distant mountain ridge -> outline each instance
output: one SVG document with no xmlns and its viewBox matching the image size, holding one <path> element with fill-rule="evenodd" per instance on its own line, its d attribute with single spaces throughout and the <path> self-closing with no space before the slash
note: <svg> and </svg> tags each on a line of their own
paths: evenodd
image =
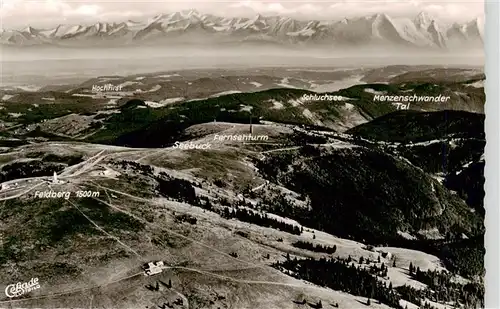
<svg viewBox="0 0 500 309">
<path fill-rule="evenodd" d="M 429 14 L 422 12 L 412 19 L 403 17 L 393 18 L 386 14 L 377 14 L 356 18 L 327 21 L 313 20 L 297 20 L 289 17 L 256 15 L 252 18 L 239 18 L 221 17 L 209 14 L 202 14 L 195 10 L 191 10 L 165 14 L 161 14 L 144 21 L 135 21 L 129 20 L 117 23 L 98 22 L 92 25 L 59 25 L 51 29 L 37 29 L 29 26 L 21 30 L 0 30 L 0 44 L 19 46 L 35 45 L 88 46 L 123 46 L 139 44 L 165 45 L 175 43 L 193 42 L 201 44 L 209 42 L 220 43 L 238 43 L 251 42 L 255 43 L 294 44 L 309 46 L 325 46 L 334 48 L 365 47 L 373 46 L 384 47 L 396 46 L 410 48 L 448 50 L 482 48 L 484 33 L 484 22 L 481 17 L 462 24 L 447 25 L 433 18 Z"/>
</svg>

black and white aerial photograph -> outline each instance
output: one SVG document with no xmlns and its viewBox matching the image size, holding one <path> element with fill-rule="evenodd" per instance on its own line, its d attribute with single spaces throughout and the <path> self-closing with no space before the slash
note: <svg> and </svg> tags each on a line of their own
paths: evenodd
<svg viewBox="0 0 500 309">
<path fill-rule="evenodd" d="M 485 307 L 484 183 L 485 147 L 484 1 L 378 0 L 307 1 L 277 0 L 127 0 L 1 0 L 0 13 L 0 308 L 145 309 L 473 309 Z"/>
</svg>

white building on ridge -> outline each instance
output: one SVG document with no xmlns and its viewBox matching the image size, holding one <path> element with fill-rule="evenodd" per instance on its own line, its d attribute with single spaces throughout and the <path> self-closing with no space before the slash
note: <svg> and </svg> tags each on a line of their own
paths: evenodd
<svg viewBox="0 0 500 309">
<path fill-rule="evenodd" d="M 146 264 L 143 266 L 144 272 L 144 273 L 146 276 L 150 276 L 162 272 L 164 266 L 164 262 L 162 261 L 159 261 L 155 262 L 150 262 Z"/>
</svg>

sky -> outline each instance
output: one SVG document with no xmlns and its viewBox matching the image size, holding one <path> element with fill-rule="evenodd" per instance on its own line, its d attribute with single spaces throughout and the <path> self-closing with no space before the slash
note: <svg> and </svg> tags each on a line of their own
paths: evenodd
<svg viewBox="0 0 500 309">
<path fill-rule="evenodd" d="M 443 0 L 439 1 L 421 0 L 322 0 L 310 1 L 276 0 L 265 1 L 239 0 L 199 0 L 195 1 L 151 0 L 0 0 L 0 27 L 4 29 L 12 28 L 17 29 L 30 25 L 34 27 L 50 27 L 59 24 L 87 24 L 99 21 L 112 22 L 130 19 L 139 20 L 163 13 L 167 13 L 183 10 L 195 9 L 199 12 L 231 17 L 250 16 L 259 13 L 263 15 L 277 15 L 288 16 L 299 19 L 310 19 L 333 20 L 377 13 L 385 13 L 394 17 L 413 17 L 419 12 L 423 11 L 428 13 L 434 18 L 447 23 L 456 22 L 465 22 L 484 15 L 484 0 Z"/>
</svg>

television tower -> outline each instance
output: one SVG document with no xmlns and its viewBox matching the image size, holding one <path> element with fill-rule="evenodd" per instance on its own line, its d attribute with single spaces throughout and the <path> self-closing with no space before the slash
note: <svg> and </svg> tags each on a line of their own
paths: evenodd
<svg viewBox="0 0 500 309">
<path fill-rule="evenodd" d="M 250 119 L 249 117 L 250 129 L 249 127 L 250 131 L 250 134 L 253 134 L 253 130 L 252 119 L 252 114 L 250 111 Z"/>
</svg>

